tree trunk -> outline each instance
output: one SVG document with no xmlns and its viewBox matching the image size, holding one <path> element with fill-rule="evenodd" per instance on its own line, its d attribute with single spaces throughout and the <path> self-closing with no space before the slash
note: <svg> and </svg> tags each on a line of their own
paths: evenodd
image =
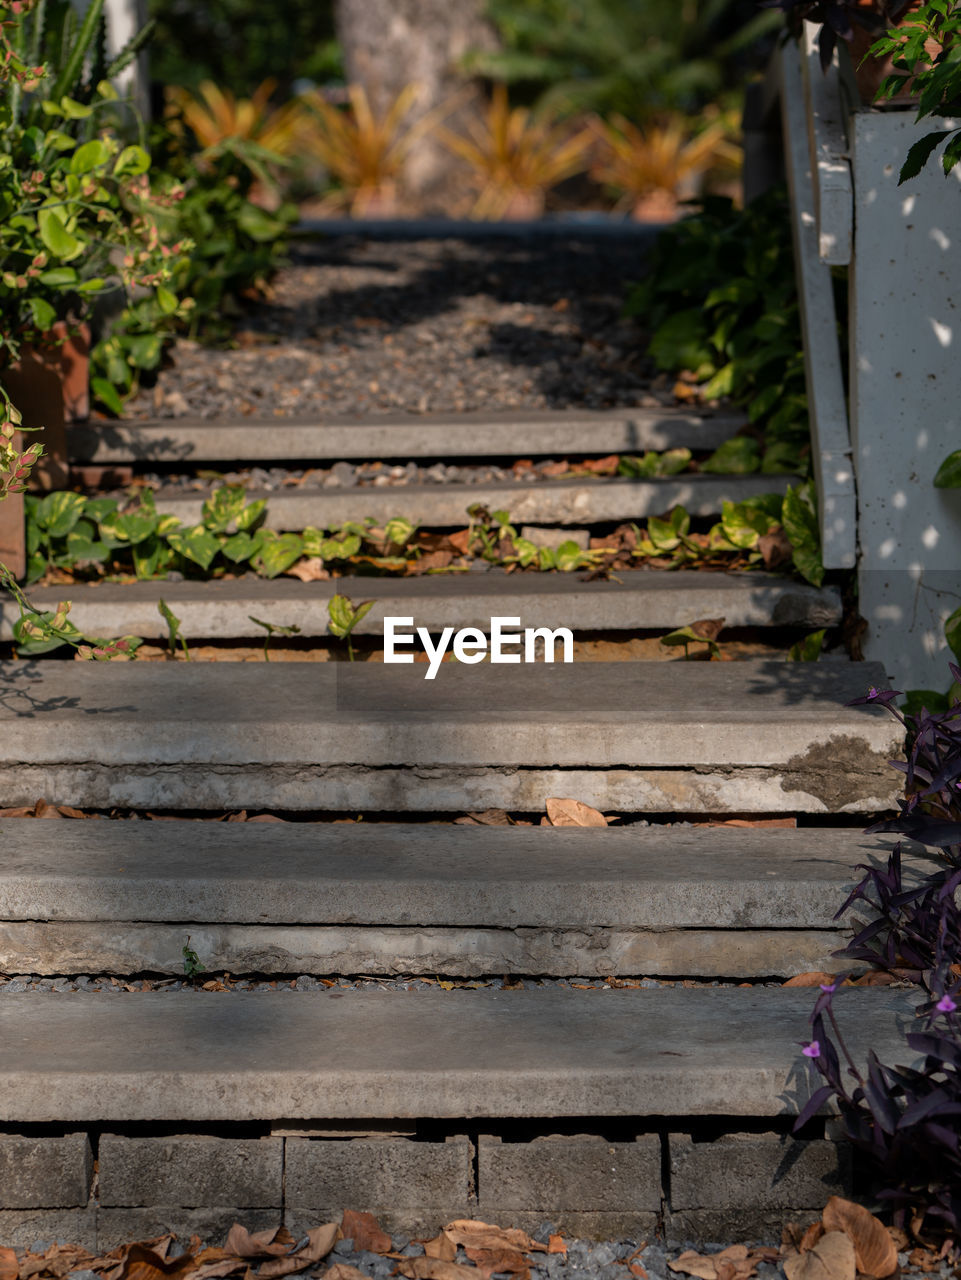
<svg viewBox="0 0 961 1280">
<path fill-rule="evenodd" d="M 336 0 L 336 25 L 349 81 L 362 84 L 376 113 L 382 114 L 407 84 L 421 85 L 421 97 L 408 119 L 412 121 L 452 100 L 455 94 L 462 95 L 469 82 L 457 67 L 465 54 L 474 49 L 490 50 L 497 47 L 496 34 L 483 16 L 484 0 Z M 412 149 L 404 166 L 404 185 L 412 195 L 423 198 L 441 187 L 454 161 L 449 152 L 426 134 Z M 453 129 L 479 102 L 479 91 L 474 85 L 444 122 Z"/>
</svg>

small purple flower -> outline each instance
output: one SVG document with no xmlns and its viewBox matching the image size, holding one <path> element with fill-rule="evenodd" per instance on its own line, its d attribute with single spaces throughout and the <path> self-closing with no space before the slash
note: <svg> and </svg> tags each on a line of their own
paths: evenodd
<svg viewBox="0 0 961 1280">
<path fill-rule="evenodd" d="M 802 1047 L 802 1054 L 810 1058 L 816 1058 L 820 1057 L 821 1052 L 818 1040 L 814 1040 Z"/>
<path fill-rule="evenodd" d="M 945 995 L 937 1002 L 936 1007 L 940 1012 L 945 1013 L 953 1012 L 958 1008 L 955 1002 L 949 995 Z"/>
<path fill-rule="evenodd" d="M 819 984 L 821 991 L 829 994 L 835 992 L 837 989 L 837 981 L 826 984 Z"/>
<path fill-rule="evenodd" d="M 868 690 L 866 695 L 868 699 L 872 700 L 876 699 L 879 695 L 879 691 L 876 687 L 872 686 Z"/>
</svg>

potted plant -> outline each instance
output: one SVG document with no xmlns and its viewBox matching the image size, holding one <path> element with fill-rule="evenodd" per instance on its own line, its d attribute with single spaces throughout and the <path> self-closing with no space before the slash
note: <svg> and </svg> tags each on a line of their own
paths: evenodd
<svg viewBox="0 0 961 1280">
<path fill-rule="evenodd" d="M 69 4 L 43 0 L 0 0 L 0 306 L 0 426 L 12 423 L 8 406 L 15 403 L 27 428 L 45 427 L 48 484 L 62 482 L 66 462 L 64 420 L 86 411 L 84 359 L 90 336 L 84 327 L 94 298 L 110 289 L 146 286 L 156 290 L 162 305 L 177 308 L 177 298 L 165 288 L 171 250 L 161 244 L 152 215 L 148 178 L 149 156 L 140 144 L 125 145 L 110 122 L 118 97 L 108 81 L 140 47 L 142 36 L 109 66 L 90 53 L 102 21 L 103 0 L 93 0 L 72 41 L 69 36 L 76 24 Z M 17 503 L 6 502 L 0 549 L 17 564 Z M 55 45 L 61 50 L 59 62 L 43 62 L 44 50 Z"/>
</svg>

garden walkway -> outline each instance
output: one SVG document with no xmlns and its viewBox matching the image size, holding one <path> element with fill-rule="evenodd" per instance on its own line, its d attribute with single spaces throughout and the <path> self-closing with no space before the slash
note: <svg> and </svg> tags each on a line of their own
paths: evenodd
<svg viewBox="0 0 961 1280">
<path fill-rule="evenodd" d="M 477 563 L 475 572 L 396 578 L 151 583 L 71 588 L 77 624 L 160 639 L 159 595 L 174 609 L 190 642 L 224 661 L 73 665 L 38 661 L 6 665 L 0 705 L 0 795 L 5 806 L 56 805 L 141 820 L 6 823 L 0 874 L 0 970 L 23 972 L 0 990 L 0 1124 L 36 1136 L 36 1154 L 18 1157 L 20 1201 L 0 1209 L 4 1244 L 64 1233 L 102 1247 L 155 1228 L 216 1233 L 238 1211 L 250 1226 L 286 1222 L 296 1234 L 346 1207 L 371 1209 L 397 1230 L 432 1229 L 457 1216 L 666 1240 L 775 1237 L 785 1218 L 813 1219 L 830 1193 L 851 1188 L 848 1163 L 819 1119 L 797 1146 L 786 1135 L 810 1085 L 800 1052 L 813 995 L 781 984 L 797 972 L 832 969 L 845 924 L 833 918 L 862 861 L 884 856 L 885 839 L 860 834 L 868 818 L 895 805 L 899 740 L 887 717 L 845 704 L 885 677 L 837 650 L 817 664 L 786 663 L 787 647 L 813 629 L 841 626 L 841 594 L 772 574 L 620 569 L 610 575 L 509 573 Z M 683 408 L 637 353 L 637 334 L 618 312 L 627 281 L 642 268 L 641 238 L 410 241 L 332 238 L 310 248 L 225 353 L 185 345 L 128 422 L 74 434 L 78 463 L 135 467 L 164 481 L 157 505 L 192 520 L 211 469 L 248 474 L 278 529 L 401 516 L 442 534 L 464 526 L 468 502 L 502 506 L 544 541 L 602 539 L 613 525 L 683 503 L 703 519 L 752 493 L 782 489 L 791 478 L 691 475 L 639 480 L 578 467 L 578 460 L 686 445 L 703 455 L 740 422 Z M 430 682 L 424 665 L 381 664 L 383 618 L 408 615 L 431 633 L 519 616 L 521 627 L 571 628 L 579 660 L 572 665 L 443 664 Z M 855 1053 L 896 1048 L 911 999 L 901 990 L 846 991 L 837 1003 Z M 658 632 L 724 618 L 727 662 L 664 662 Z M 326 635 L 327 602 L 336 589 L 376 601 L 357 633 L 362 662 L 348 663 Z M 277 642 L 271 664 L 225 660 L 257 656 L 250 615 L 301 628 L 297 640 Z M 574 828 L 586 806 L 621 818 L 615 826 Z M 187 821 L 241 811 L 265 821 Z M 188 951 L 208 977 L 183 980 Z M 47 1141 L 65 1144 L 50 1174 Z"/>
</svg>

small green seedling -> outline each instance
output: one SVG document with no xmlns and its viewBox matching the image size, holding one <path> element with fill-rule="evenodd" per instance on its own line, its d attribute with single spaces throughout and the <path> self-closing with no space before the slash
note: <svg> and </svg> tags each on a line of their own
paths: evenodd
<svg viewBox="0 0 961 1280">
<path fill-rule="evenodd" d="M 176 659 L 176 651 L 178 643 L 182 648 L 186 660 L 191 661 L 188 645 L 180 631 L 181 621 L 172 611 L 162 598 L 158 602 L 158 609 L 167 624 L 168 630 L 168 636 L 169 658 Z"/>
<path fill-rule="evenodd" d="M 192 979 L 196 978 L 204 972 L 204 968 L 196 951 L 190 947 L 190 936 L 188 935 L 185 943 L 182 949 L 183 965 L 184 973 L 187 978 Z"/>
<path fill-rule="evenodd" d="M 269 651 L 269 644 L 273 635 L 292 636 L 301 634 L 301 629 L 295 624 L 286 625 L 274 624 L 258 619 L 252 615 L 248 615 L 250 621 L 265 629 L 266 633 L 264 643 L 264 660 L 270 662 Z"/>
<path fill-rule="evenodd" d="M 710 620 L 711 626 L 697 623 L 679 628 L 660 638 L 660 643 L 667 646 L 684 645 L 685 659 L 690 657 L 689 646 L 693 643 L 707 645 L 711 661 L 720 658 L 720 646 L 717 641 L 716 637 L 721 627 L 712 625 L 717 621 L 724 622 L 720 620 Z M 701 634 L 699 630 L 703 630 L 706 634 Z"/>
<path fill-rule="evenodd" d="M 820 629 L 805 636 L 793 644 L 789 649 L 788 660 L 793 661 L 812 662 L 818 660 L 821 654 L 826 629 Z"/>
<path fill-rule="evenodd" d="M 374 600 L 363 601 L 355 606 L 346 595 L 335 594 L 328 603 L 329 629 L 333 635 L 347 642 L 349 660 L 354 662 L 354 653 L 350 636 L 354 628 L 373 606 Z"/>
</svg>

